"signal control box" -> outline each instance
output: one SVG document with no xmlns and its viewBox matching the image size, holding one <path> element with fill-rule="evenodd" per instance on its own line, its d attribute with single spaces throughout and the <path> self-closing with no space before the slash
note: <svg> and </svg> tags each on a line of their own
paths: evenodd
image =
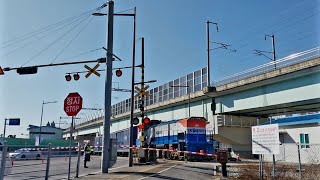
<svg viewBox="0 0 320 180">
<path fill-rule="evenodd" d="M 218 150 L 217 155 L 217 161 L 222 164 L 226 164 L 228 160 L 228 154 L 227 150 Z"/>
</svg>

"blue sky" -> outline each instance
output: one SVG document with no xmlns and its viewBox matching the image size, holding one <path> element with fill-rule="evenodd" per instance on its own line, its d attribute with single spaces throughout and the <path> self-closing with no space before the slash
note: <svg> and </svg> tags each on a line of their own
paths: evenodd
<svg viewBox="0 0 320 180">
<path fill-rule="evenodd" d="M 211 81 L 269 62 L 267 58 L 253 54 L 253 49 L 271 51 L 271 39 L 264 40 L 264 35 L 275 33 L 276 55 L 278 59 L 294 53 L 320 46 L 319 26 L 320 0 L 282 0 L 259 1 L 251 0 L 233 1 L 203 0 L 199 1 L 185 0 L 115 0 L 115 12 L 122 12 L 137 7 L 137 39 L 145 37 L 145 80 L 158 80 L 152 87 L 158 86 L 176 78 L 206 66 L 206 20 L 217 22 L 219 27 L 219 33 L 215 30 L 214 26 L 210 26 L 211 41 L 220 42 L 231 45 L 231 49 L 237 49 L 236 53 L 221 49 L 211 51 Z M 105 52 L 100 48 L 106 46 L 106 17 L 95 17 L 83 13 L 97 8 L 106 1 L 100 0 L 57 0 L 53 1 L 45 0 L 1 0 L 0 5 L 0 66 L 4 68 L 73 61 L 93 60 L 105 56 Z M 105 74 L 101 71 L 102 77 L 91 76 L 87 80 L 82 73 L 79 81 L 66 82 L 64 78 L 65 73 L 85 70 L 83 65 L 61 66 L 60 67 L 40 68 L 37 74 L 20 76 L 13 70 L 0 77 L 0 119 L 21 117 L 21 127 L 7 127 L 7 134 L 15 134 L 21 137 L 21 133 L 27 133 L 28 124 L 39 125 L 42 101 L 58 101 L 58 103 L 45 105 L 44 109 L 43 124 L 54 121 L 58 122 L 60 118 L 67 116 L 63 110 L 63 101 L 69 92 L 78 92 L 83 97 L 84 107 L 95 108 L 104 106 L 104 88 Z M 131 66 L 132 48 L 133 21 L 131 17 L 115 17 L 114 32 L 114 53 L 124 60 L 114 62 L 114 67 Z M 130 88 L 131 73 L 129 69 L 123 71 L 123 77 L 113 77 L 114 84 L 122 88 Z M 78 17 L 68 23 L 40 33 L 40 29 L 71 17 Z M 116 103 L 129 97 L 129 93 L 114 92 L 112 102 Z M 136 40 L 136 57 L 137 65 L 141 60 L 141 40 Z M 95 112 L 82 110 L 77 117 L 85 117 Z M 16 39 L 32 32 L 38 32 L 28 39 Z M 140 70 L 137 69 L 136 79 L 140 79 Z M 3 123 L 0 123 L 0 131 L 3 131 Z M 91 68 L 96 64 L 88 64 Z M 100 11 L 106 13 L 107 9 Z M 217 47 L 212 44 L 211 48 Z M 106 67 L 101 64 L 100 68 Z M 62 120 L 68 122 L 71 120 Z"/>
</svg>

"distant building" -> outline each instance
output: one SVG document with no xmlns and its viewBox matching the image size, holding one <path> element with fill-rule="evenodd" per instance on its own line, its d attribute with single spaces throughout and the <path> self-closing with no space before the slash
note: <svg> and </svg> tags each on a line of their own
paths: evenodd
<svg viewBox="0 0 320 180">
<path fill-rule="evenodd" d="M 49 121 L 46 126 L 42 126 L 41 129 L 41 139 L 44 140 L 59 140 L 63 139 L 63 133 L 64 129 L 59 128 L 55 127 L 55 123 L 53 121 L 50 125 Z M 39 137 L 40 132 L 40 128 L 39 126 L 29 125 L 28 129 L 29 133 L 30 140 L 31 139 L 35 139 L 38 137 Z"/>
</svg>

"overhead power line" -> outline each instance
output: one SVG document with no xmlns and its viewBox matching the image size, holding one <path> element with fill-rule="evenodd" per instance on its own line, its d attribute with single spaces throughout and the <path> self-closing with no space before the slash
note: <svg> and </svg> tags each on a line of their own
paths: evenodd
<svg viewBox="0 0 320 180">
<path fill-rule="evenodd" d="M 73 23 L 77 23 L 77 22 L 82 19 L 78 19 L 70 23 L 65 26 L 61 26 L 60 28 L 56 29 L 55 30 L 44 35 L 36 39 L 30 41 L 21 46 L 18 47 L 10 51 L 3 55 L 6 56 L 7 56 L 11 54 L 16 52 L 16 51 L 26 47 L 30 45 L 36 41 L 38 41 L 42 39 L 51 35 L 56 35 L 56 31 L 57 32 L 63 29 L 64 29 L 69 26 L 75 24 Z M 87 17 L 85 18 L 87 18 L 91 15 L 87 15 Z"/>
<path fill-rule="evenodd" d="M 24 66 L 33 60 L 49 48 L 54 44 L 60 40 L 68 34 L 83 22 L 88 18 L 91 16 L 87 16 L 89 17 L 86 17 L 86 19 L 84 19 L 75 25 L 68 31 L 64 33 L 64 34 L 59 37 L 54 41 L 40 51 L 29 59 L 28 61 L 21 66 L 22 67 Z"/>
<path fill-rule="evenodd" d="M 23 35 L 7 41 L 0 44 L 4 45 L 6 45 L 0 48 L 5 48 L 15 44 L 33 37 L 39 34 L 50 30 L 63 25 L 63 24 L 70 23 L 70 21 L 78 20 L 83 18 L 85 16 L 91 15 L 92 12 L 95 11 L 99 10 L 101 8 L 95 8 L 80 14 L 58 22 L 47 26 L 37 30 Z M 10 43 L 12 44 L 7 44 Z M 14 43 L 11 43 L 12 42 Z"/>
<path fill-rule="evenodd" d="M 95 17 L 93 16 L 83 28 L 77 33 L 69 43 L 65 46 L 53 60 L 51 63 L 52 63 L 63 53 L 66 48 L 67 50 L 67 48 L 80 34 L 90 23 L 93 19 Z"/>
</svg>

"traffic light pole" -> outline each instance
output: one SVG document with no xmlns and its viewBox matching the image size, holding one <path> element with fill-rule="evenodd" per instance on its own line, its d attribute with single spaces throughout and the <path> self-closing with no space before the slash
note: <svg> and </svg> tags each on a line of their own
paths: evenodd
<svg viewBox="0 0 320 180">
<path fill-rule="evenodd" d="M 72 120 L 70 130 L 70 134 L 69 149 L 69 157 L 68 172 L 68 180 L 70 179 L 71 162 L 71 152 L 72 142 L 73 136 L 74 122 L 74 116 L 72 116 Z"/>
<path fill-rule="evenodd" d="M 112 72 L 113 50 L 113 30 L 114 8 L 114 3 L 112 0 L 108 2 L 108 13 L 107 32 L 108 36 L 107 37 L 107 59 L 106 63 L 107 67 L 106 73 L 105 90 L 105 113 L 104 117 L 105 117 L 103 125 L 103 143 L 102 158 L 101 169 L 102 173 L 108 173 L 109 163 L 109 157 L 110 149 L 109 151 L 110 137 L 110 129 L 111 107 L 111 103 L 112 81 Z"/>
<path fill-rule="evenodd" d="M 130 102 L 131 106 L 130 115 L 130 138 L 129 147 L 130 145 L 129 152 L 129 167 L 132 167 L 133 163 L 133 156 L 132 152 L 133 140 L 133 124 L 134 106 L 134 93 L 135 69 L 135 50 L 136 32 L 136 8 L 134 8 L 134 25 L 133 42 L 133 50 L 132 55 L 133 53 L 132 62 L 132 72 L 131 89 L 131 100 Z"/>
<path fill-rule="evenodd" d="M 145 68 L 144 63 L 144 39 L 143 36 L 141 40 L 142 42 L 142 61 L 141 65 L 142 63 L 141 70 L 141 89 L 144 89 L 145 88 L 144 75 L 144 66 Z M 145 97 L 144 93 L 142 93 L 141 98 L 141 114 L 142 122 L 143 124 L 144 114 L 144 105 Z M 144 136 L 144 129 L 142 129 L 141 134 L 141 136 Z M 144 142 L 142 140 L 141 144 L 142 148 L 144 146 Z"/>
</svg>

